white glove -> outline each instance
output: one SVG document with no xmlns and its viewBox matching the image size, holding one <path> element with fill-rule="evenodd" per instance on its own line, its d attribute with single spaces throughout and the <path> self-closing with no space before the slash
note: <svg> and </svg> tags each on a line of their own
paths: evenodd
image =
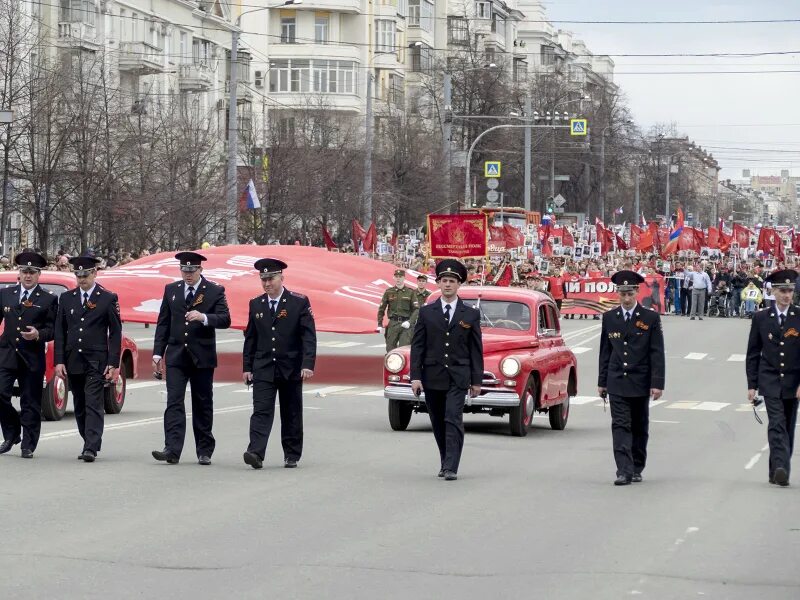
<svg viewBox="0 0 800 600">
<path fill-rule="evenodd" d="M 383 334 L 384 332 L 384 327 L 380 326 L 378 326 L 376 330 L 378 333 Z"/>
<path fill-rule="evenodd" d="M 410 327 L 410 322 L 407 320 L 401 323 L 401 327 L 405 329 L 409 329 Z"/>
</svg>

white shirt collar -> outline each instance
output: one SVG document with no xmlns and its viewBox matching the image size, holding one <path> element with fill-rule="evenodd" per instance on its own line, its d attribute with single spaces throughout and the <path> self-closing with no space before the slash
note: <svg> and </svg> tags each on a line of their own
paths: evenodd
<svg viewBox="0 0 800 600">
<path fill-rule="evenodd" d="M 443 298 L 444 297 L 440 298 L 442 311 L 443 310 L 444 311 L 447 305 L 448 306 L 449 305 L 451 309 L 451 313 L 455 308 L 458 300 L 458 298 L 455 299 L 449 303 L 445 302 Z"/>
<path fill-rule="evenodd" d="M 268 295 L 268 302 L 280 302 L 281 299 L 285 291 L 285 288 L 281 288 L 281 291 L 277 298 L 273 298 Z"/>
<path fill-rule="evenodd" d="M 29 299 L 33 294 L 33 293 L 37 286 L 33 286 L 30 290 L 26 290 L 26 289 L 21 283 L 20 286 L 20 291 L 19 295 L 21 300 L 26 291 L 27 291 Z"/>
<path fill-rule="evenodd" d="M 628 313 L 629 313 L 632 317 L 638 308 L 638 302 L 634 305 L 635 306 L 629 310 L 631 311 L 627 311 L 621 304 L 620 306 L 620 310 L 621 308 L 623 318 L 625 318 L 627 312 Z"/>
<path fill-rule="evenodd" d="M 776 316 L 778 316 L 783 315 L 784 317 L 788 316 L 788 313 L 791 306 L 788 306 L 785 311 L 781 312 L 778 308 L 777 303 L 775 306 Z"/>
<path fill-rule="evenodd" d="M 79 292 L 81 300 L 82 302 L 84 295 L 84 293 L 88 294 L 88 298 L 91 298 L 92 294 L 93 294 L 97 285 L 98 284 L 94 284 L 90 289 L 85 292 L 83 290 L 79 288 Z"/>
</svg>

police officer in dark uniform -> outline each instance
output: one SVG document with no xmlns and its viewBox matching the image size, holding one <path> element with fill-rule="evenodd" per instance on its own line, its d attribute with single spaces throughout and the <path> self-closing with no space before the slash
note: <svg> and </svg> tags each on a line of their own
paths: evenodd
<svg viewBox="0 0 800 600">
<path fill-rule="evenodd" d="M 216 445 L 212 434 L 213 416 L 213 379 L 217 361 L 215 329 L 229 329 L 231 322 L 224 287 L 203 277 L 201 264 L 208 258 L 194 252 L 179 252 L 174 257 L 179 261 L 182 281 L 166 284 L 159 315 L 154 339 L 153 362 L 157 373 L 163 373 L 163 362 L 166 362 L 167 405 L 164 415 L 165 448 L 151 452 L 156 460 L 174 464 L 178 464 L 183 448 L 186 430 L 185 396 L 187 384 L 191 382 L 192 421 L 198 464 L 209 465 Z"/>
<path fill-rule="evenodd" d="M 316 355 L 316 333 L 313 313 L 307 296 L 283 288 L 283 272 L 288 266 L 278 259 L 264 258 L 255 263 L 265 294 L 250 300 L 243 354 L 243 378 L 246 385 L 254 384 L 253 401 L 254 409 L 250 422 L 250 443 L 243 457 L 245 463 L 256 469 L 262 468 L 268 441 L 274 418 L 276 395 L 280 396 L 281 438 L 285 468 L 294 468 L 301 457 L 303 444 L 302 395 L 303 382 L 313 377 Z"/>
<path fill-rule="evenodd" d="M 633 482 L 641 482 L 646 462 L 649 424 L 649 398 L 656 400 L 662 396 L 665 379 L 665 359 L 663 333 L 659 314 L 638 304 L 637 299 L 639 286 L 645 279 L 636 272 L 624 270 L 614 274 L 611 279 L 617 287 L 621 306 L 603 314 L 599 359 L 598 393 L 603 397 L 607 394 L 610 398 L 614 455 L 617 468 L 615 485 L 627 485 Z"/>
<path fill-rule="evenodd" d="M 771 284 L 775 300 L 774 306 L 760 311 L 753 316 L 746 355 L 746 370 L 748 386 L 748 400 L 755 403 L 756 390 L 763 395 L 769 421 L 768 429 L 769 457 L 769 482 L 782 486 L 789 486 L 790 467 L 800 394 L 800 307 L 791 304 L 798 274 L 795 270 L 781 270 L 773 273 L 765 280 Z"/>
<path fill-rule="evenodd" d="M 116 380 L 119 373 L 122 333 L 118 296 L 95 283 L 96 267 L 101 260 L 88 256 L 70 258 L 79 287 L 63 293 L 60 298 L 55 328 L 55 371 L 57 375 L 68 380 L 73 399 L 73 406 L 78 429 L 84 441 L 83 451 L 78 458 L 87 463 L 93 462 L 101 448 L 104 419 L 104 397 L 106 387 Z"/>
<path fill-rule="evenodd" d="M 456 480 L 464 439 L 463 412 L 466 394 L 475 397 L 480 393 L 483 374 L 483 353 L 479 311 L 467 305 L 457 296 L 458 290 L 467 279 L 467 268 L 455 259 L 445 259 L 436 266 L 437 283 L 442 293 L 440 300 L 421 307 L 414 331 L 410 354 L 412 389 L 418 397 L 424 389 L 426 404 L 440 455 L 440 470 L 438 476 L 450 481 Z"/>
<path fill-rule="evenodd" d="M 40 436 L 41 421 L 42 383 L 45 373 L 45 343 L 53 339 L 55 321 L 58 305 L 57 297 L 37 284 L 41 269 L 46 267 L 46 258 L 34 252 L 22 252 L 15 257 L 15 262 L 19 269 L 20 284 L 0 290 L 0 321 L 5 323 L 3 334 L 0 338 L 0 421 L 4 440 L 0 445 L 0 454 L 6 453 L 16 444 L 22 441 L 21 454 L 22 458 L 32 458 Z M 19 382 L 20 396 L 20 413 L 16 411 L 11 402 L 12 391 L 15 380 Z"/>
</svg>

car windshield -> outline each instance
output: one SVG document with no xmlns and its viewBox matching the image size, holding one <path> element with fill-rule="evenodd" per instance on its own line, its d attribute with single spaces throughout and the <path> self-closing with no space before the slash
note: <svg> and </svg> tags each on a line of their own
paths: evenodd
<svg viewBox="0 0 800 600">
<path fill-rule="evenodd" d="M 63 292 L 67 291 L 67 287 L 60 284 L 44 283 L 40 283 L 41 287 L 46 290 L 51 292 L 57 296 L 60 296 Z M 0 282 L 0 289 L 11 287 L 17 285 L 17 282 Z"/>
<path fill-rule="evenodd" d="M 519 302 L 481 299 L 478 307 L 478 299 L 464 299 L 465 304 L 480 309 L 481 313 L 481 329 L 505 329 L 523 331 L 528 331 L 531 326 L 531 311 L 527 304 Z"/>
</svg>

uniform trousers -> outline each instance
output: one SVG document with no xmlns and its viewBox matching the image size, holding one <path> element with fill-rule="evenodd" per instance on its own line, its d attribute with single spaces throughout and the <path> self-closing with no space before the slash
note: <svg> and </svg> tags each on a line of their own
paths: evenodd
<svg viewBox="0 0 800 600">
<path fill-rule="evenodd" d="M 612 420 L 612 435 L 614 456 L 617 468 L 617 476 L 631 477 L 634 473 L 641 474 L 645 468 L 647 455 L 647 445 L 649 437 L 649 396 L 637 397 L 625 397 L 610 395 L 610 408 Z"/>
<path fill-rule="evenodd" d="M 264 460 L 266 450 L 274 419 L 276 397 L 278 397 L 281 423 L 281 440 L 284 458 L 297 461 L 301 458 L 303 445 L 302 390 L 303 381 L 278 379 L 273 382 L 255 380 L 253 391 L 253 413 L 250 420 L 250 442 L 247 450 Z"/>
<path fill-rule="evenodd" d="M 30 371 L 20 359 L 18 369 L 0 368 L 0 423 L 4 440 L 17 441 L 22 434 L 22 450 L 35 450 L 39 441 L 41 427 L 42 383 L 44 375 L 43 371 Z M 19 381 L 20 395 L 20 413 L 14 408 L 11 401 L 14 381 Z"/>
<path fill-rule="evenodd" d="M 794 398 L 765 397 L 764 401 L 768 417 L 768 440 L 770 452 L 769 459 L 769 477 L 773 477 L 775 469 L 781 467 L 790 473 L 790 461 L 793 450 L 795 430 L 797 421 L 798 399 Z"/>
<path fill-rule="evenodd" d="M 213 384 L 214 368 L 198 368 L 190 363 L 190 359 L 186 357 L 182 366 L 166 366 L 167 406 L 164 415 L 165 449 L 170 453 L 180 458 L 184 444 L 186 429 L 185 395 L 187 384 L 191 383 L 192 424 L 197 456 L 212 456 L 215 448 L 215 440 L 212 434 L 213 418 Z"/>
<path fill-rule="evenodd" d="M 68 372 L 69 390 L 72 396 L 74 413 L 79 432 L 84 441 L 84 449 L 97 453 L 101 450 L 102 438 L 104 426 L 104 401 L 106 386 L 106 381 L 104 377 L 92 370 L 84 373 L 76 374 Z"/>
<path fill-rule="evenodd" d="M 447 390 L 433 390 L 425 389 L 425 399 L 436 442 L 439 450 L 442 470 L 455 472 L 457 474 L 464 442 L 463 410 L 467 393 L 467 389 L 452 387 Z"/>
</svg>

